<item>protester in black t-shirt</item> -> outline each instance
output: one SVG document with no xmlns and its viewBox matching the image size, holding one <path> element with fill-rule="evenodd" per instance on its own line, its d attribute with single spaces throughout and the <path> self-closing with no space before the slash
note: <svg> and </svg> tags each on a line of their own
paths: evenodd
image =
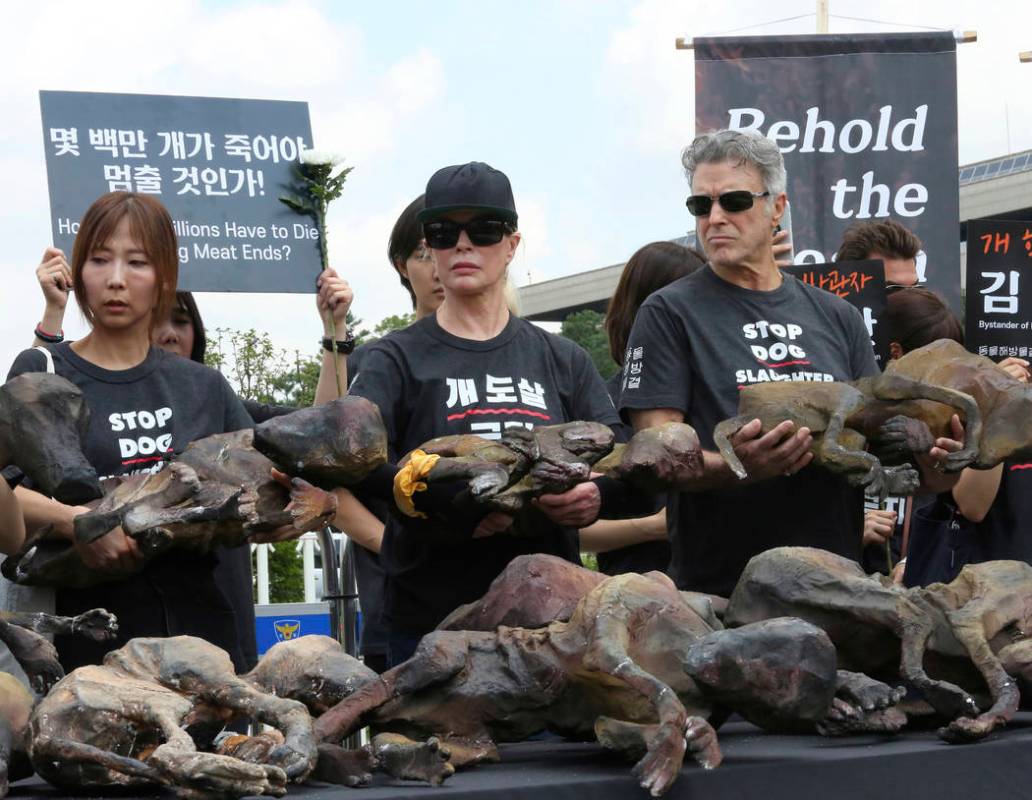
<svg viewBox="0 0 1032 800">
<path fill-rule="evenodd" d="M 619 403 L 620 386 L 629 363 L 625 353 L 628 337 L 639 307 L 650 294 L 677 279 L 689 274 L 705 263 L 703 257 L 692 249 L 673 242 L 661 241 L 648 244 L 636 251 L 626 263 L 605 315 L 605 322 L 611 358 L 623 369 L 605 383 L 613 403 Z M 671 551 L 667 537 L 665 503 L 663 497 L 656 497 L 656 505 L 660 510 L 650 516 L 627 519 L 601 520 L 580 531 L 581 550 L 597 553 L 599 571 L 612 575 L 630 572 L 643 573 L 654 570 L 665 571 L 669 565 Z"/>
<path fill-rule="evenodd" d="M 585 351 L 570 341 L 548 333 L 510 314 L 505 297 L 506 271 L 520 241 L 512 191 L 505 175 L 480 162 L 441 169 L 428 182 L 425 209 L 419 214 L 446 298 L 436 312 L 371 346 L 350 391 L 378 404 L 387 430 L 391 461 L 436 436 L 466 432 L 497 439 L 505 428 L 553 424 L 579 419 L 616 423 L 617 417 L 602 382 Z M 484 516 L 472 530 L 460 530 L 427 520 L 390 518 L 385 530 L 381 555 L 389 576 L 384 618 L 390 632 L 390 662 L 397 663 L 409 656 L 420 638 L 455 607 L 478 597 L 516 554 L 544 551 L 579 561 L 575 530 L 595 521 L 602 501 L 597 485 L 587 482 L 564 494 L 542 497 L 536 504 L 546 517 L 533 537 L 517 538 L 506 533 L 513 519 L 497 512 Z"/>
<path fill-rule="evenodd" d="M 154 198 L 117 191 L 99 198 L 87 211 L 79 227 L 69 277 L 92 331 L 77 343 L 56 343 L 47 348 L 55 371 L 81 388 L 92 416 L 83 442 L 86 457 L 102 477 L 160 469 L 166 456 L 197 438 L 251 426 L 252 422 L 225 380 L 218 372 L 150 345 L 154 322 L 165 318 L 173 301 L 178 269 L 176 239 L 168 212 Z M 239 669 L 246 666 L 233 607 L 214 575 L 215 557 L 211 554 L 165 553 L 128 578 L 85 589 L 57 588 L 56 611 L 70 616 L 95 607 L 106 607 L 119 617 L 119 635 L 113 642 L 93 643 L 78 637 L 57 637 L 55 642 L 65 670 L 88 663 L 98 663 L 103 654 L 135 636 L 197 635 L 226 649 Z M 56 535 L 72 540 L 89 569 L 138 568 L 140 555 L 137 545 L 118 528 L 87 546 L 74 541 L 72 522 L 85 508 L 64 505 L 23 486 L 15 489 L 29 530 L 51 523 Z M 35 348 L 19 354 L 8 376 L 48 369 L 48 357 Z M 269 534 L 270 540 L 293 535 L 289 526 Z"/>
<path fill-rule="evenodd" d="M 258 661 L 250 547 L 221 548 L 216 549 L 215 579 L 230 600 L 236 620 L 238 639 L 243 659 L 237 669 L 250 670 Z M 176 292 L 174 301 L 165 316 L 151 330 L 151 342 L 163 350 L 201 364 L 205 363 L 207 337 L 201 314 L 191 292 Z M 72 272 L 61 249 L 50 247 L 45 250 L 36 274 L 45 302 L 43 313 L 35 334 L 34 344 L 56 343 L 63 339 L 62 329 L 69 291 L 72 287 Z M 324 336 L 328 337 L 330 328 L 327 315 L 332 312 L 338 331 L 343 331 L 352 296 L 350 286 L 331 269 L 321 273 L 318 281 L 317 308 L 323 322 Z M 332 350 L 324 348 L 315 402 L 324 402 L 336 396 Z M 295 411 L 294 407 L 243 400 L 244 409 L 255 424 Z M 336 357 L 342 374 L 346 371 L 346 355 L 341 354 Z"/>
<path fill-rule="evenodd" d="M 673 550 L 671 575 L 682 588 L 728 596 L 750 557 L 773 546 L 792 544 L 819 547 L 856 559 L 860 552 L 862 494 L 825 470 L 810 466 L 812 436 L 788 420 L 761 436 L 759 419 L 746 424 L 732 440 L 750 478 L 740 482 L 713 448 L 714 425 L 736 414 L 740 387 L 770 380 L 818 381 L 851 380 L 878 372 L 868 333 L 859 312 L 831 293 L 807 285 L 778 270 L 771 248 L 772 234 L 784 212 L 786 179 L 783 160 L 776 144 L 756 133 L 724 131 L 698 136 L 682 159 L 693 191 L 687 207 L 698 219 L 698 234 L 710 261 L 707 266 L 653 294 L 641 307 L 630 336 L 628 365 L 620 402 L 637 429 L 676 419 L 694 425 L 705 448 L 705 473 L 694 492 L 672 494 L 667 510 Z M 960 443 L 944 440 L 929 456 L 939 459 Z"/>
<path fill-rule="evenodd" d="M 365 664 L 378 672 L 383 672 L 387 665 L 387 629 L 380 617 L 388 579 L 379 558 L 386 523 L 390 513 L 387 503 L 380 499 L 367 497 L 361 502 L 347 489 L 336 489 L 338 509 L 334 524 L 346 533 L 352 545 L 349 551 L 353 556 L 362 617 L 360 649 Z M 406 207 L 396 221 L 388 241 L 388 259 L 411 298 L 414 316 L 417 321 L 436 311 L 445 296 L 436 272 L 431 255 L 423 240 L 422 226 L 416 215 L 425 207 L 422 193 Z M 349 383 L 360 372 L 370 345 L 358 346 L 347 361 Z"/>
<path fill-rule="evenodd" d="M 888 537 L 908 542 L 906 557 L 900 564 L 906 571 L 904 575 L 897 571 L 896 579 L 910 585 L 952 579 L 964 564 L 999 559 L 1014 559 L 1032 562 L 1032 536 L 1027 533 L 1027 521 L 1032 510 L 1032 465 L 1009 461 L 989 470 L 964 469 L 954 486 L 936 500 L 930 497 L 918 510 L 908 515 L 910 521 L 893 519 L 895 529 L 884 524 L 876 526 L 869 511 L 864 523 L 865 566 L 881 567 L 874 557 L 881 552 Z M 952 339 L 963 344 L 963 327 L 943 299 L 929 290 L 911 287 L 890 293 L 881 322 L 890 341 L 890 358 L 895 359 L 915 349 L 940 339 Z M 998 364 L 1003 370 L 1022 383 L 1030 381 L 1029 361 L 1009 356 Z M 973 525 L 973 532 L 968 529 L 944 532 L 937 521 L 945 513 L 957 513 Z"/>
</svg>

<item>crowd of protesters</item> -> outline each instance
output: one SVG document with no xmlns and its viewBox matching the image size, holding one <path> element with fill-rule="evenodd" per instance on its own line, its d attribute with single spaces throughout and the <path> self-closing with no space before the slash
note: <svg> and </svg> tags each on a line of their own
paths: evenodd
<svg viewBox="0 0 1032 800">
<path fill-rule="evenodd" d="M 736 413 L 741 387 L 770 380 L 852 381 L 878 373 L 869 331 L 855 307 L 782 271 L 787 177 L 778 146 L 757 134 L 722 131 L 698 136 L 682 155 L 702 254 L 673 243 L 649 243 L 628 260 L 604 322 L 619 375 L 607 386 L 582 347 L 519 318 L 508 271 L 521 243 L 517 205 L 507 175 L 480 161 L 442 168 L 431 176 L 424 192 L 403 211 L 389 236 L 388 263 L 411 297 L 414 323 L 356 351 L 346 325 L 352 290 L 334 270 L 323 271 L 316 289 L 325 338 L 317 404 L 336 398 L 335 372 L 348 374 L 348 391 L 376 403 L 387 431 L 390 464 L 353 491 L 338 489 L 336 525 L 347 534 L 356 567 L 364 620 L 362 651 L 378 671 L 409 658 L 420 639 L 456 607 L 478 598 L 515 555 L 547 552 L 578 563 L 582 551 L 596 552 L 605 572 L 665 570 L 680 588 L 728 596 L 749 558 L 771 547 L 789 544 L 815 546 L 858 560 L 890 539 L 921 553 L 921 568 L 905 567 L 908 583 L 938 572 L 942 545 L 912 507 L 864 509 L 863 493 L 813 463 L 811 431 L 786 421 L 763 434 L 759 420 L 745 424 L 732 441 L 749 477 L 740 481 L 714 449 L 713 428 Z M 114 477 L 163 467 L 165 457 L 201 437 L 246 428 L 291 408 L 243 404 L 219 372 L 204 366 L 205 332 L 195 299 L 177 288 L 177 242 L 167 210 L 149 196 L 118 192 L 99 197 L 82 218 L 70 260 L 50 247 L 36 272 L 46 302 L 33 347 L 18 355 L 7 376 L 52 371 L 78 385 L 92 414 L 82 449 L 99 476 Z M 666 497 L 613 497 L 611 484 L 597 478 L 533 501 L 531 535 L 511 536 L 514 517 L 464 506 L 443 520 L 396 501 L 395 482 L 419 478 L 420 463 L 394 466 L 424 441 L 452 433 L 499 438 L 509 430 L 588 419 L 611 427 L 617 440 L 670 420 L 693 425 L 704 447 L 704 471 L 694 484 Z M 45 525 L 77 549 L 87 569 L 115 571 L 123 577 L 87 588 L 57 587 L 50 602 L 63 615 L 103 606 L 119 616 L 119 638 L 103 644 L 60 637 L 56 643 L 64 668 L 99 662 L 105 652 L 136 636 L 198 635 L 224 648 L 241 671 L 256 661 L 250 556 L 246 549 L 163 554 L 142 566 L 138 545 L 118 527 L 89 545 L 75 540 L 72 521 L 87 508 L 62 504 L 23 481 L 12 490 L 0 483 L 0 551 L 14 553 L 30 533 Z M 963 429 L 955 418 L 952 435 L 915 456 L 930 504 L 970 521 L 974 543 L 964 559 L 1032 558 L 1032 547 L 1019 530 L 1032 473 L 1005 463 L 991 471 L 945 476 L 936 466 L 962 445 Z M 938 297 L 924 289 L 919 240 L 897 222 L 876 221 L 853 226 L 837 254 L 838 260 L 881 259 L 885 266 L 893 358 L 937 338 L 962 339 L 960 325 Z M 160 419 L 161 452 L 128 458 L 120 417 L 128 412 Z M 64 342 L 61 330 L 69 290 L 73 290 L 91 331 L 77 342 Z M 1029 363 L 1011 358 L 1000 367 L 1027 383 Z M 781 361 L 756 355 L 790 345 L 797 358 Z M 295 534 L 284 527 L 254 541 L 276 541 Z M 8 607 L 22 602 L 12 586 L 5 586 Z"/>
</svg>

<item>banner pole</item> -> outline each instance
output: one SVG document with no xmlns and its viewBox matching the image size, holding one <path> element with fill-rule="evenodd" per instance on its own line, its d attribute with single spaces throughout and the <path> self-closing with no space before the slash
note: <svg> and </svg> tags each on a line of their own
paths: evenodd
<svg viewBox="0 0 1032 800">
<path fill-rule="evenodd" d="M 977 41 L 977 31 L 973 30 L 960 31 L 956 30 L 952 33 L 957 44 L 972 43 Z M 675 49 L 680 50 L 694 50 L 694 42 L 692 37 L 683 36 L 675 38 Z M 1019 53 L 1019 59 L 1024 63 L 1032 62 L 1032 51 Z M 818 33 L 827 33 L 827 24 L 825 19 L 824 30 L 820 30 L 820 21 L 818 21 Z"/>
<path fill-rule="evenodd" d="M 816 34 L 828 34 L 828 0 L 816 0 Z"/>
</svg>

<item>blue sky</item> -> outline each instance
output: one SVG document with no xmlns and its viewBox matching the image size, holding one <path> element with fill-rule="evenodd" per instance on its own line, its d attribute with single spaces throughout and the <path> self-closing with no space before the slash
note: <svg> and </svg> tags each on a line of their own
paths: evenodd
<svg viewBox="0 0 1032 800">
<path fill-rule="evenodd" d="M 316 146 L 342 151 L 355 168 L 346 192 L 330 212 L 330 244 L 333 263 L 356 287 L 355 312 L 369 324 L 406 308 L 407 297 L 390 274 L 385 255 L 387 234 L 397 214 L 441 165 L 483 159 L 510 174 L 526 243 L 515 263 L 514 277 L 519 285 L 619 262 L 650 240 L 680 236 L 689 228 L 678 152 L 693 136 L 692 55 L 673 50 L 675 36 L 711 34 L 814 11 L 812 0 L 718 3 L 643 0 L 620 2 L 453 2 L 339 3 L 293 0 L 263 2 L 117 2 L 42 2 L 6 10 L 0 37 L 0 87 L 6 124 L 0 129 L 0 169 L 8 180 L 0 209 L 2 296 L 0 362 L 6 365 L 27 342 L 42 307 L 33 272 L 50 235 L 37 95 L 39 88 L 308 100 Z M 960 147 L 962 163 L 1008 152 L 1003 107 L 1010 105 L 1010 150 L 1032 148 L 1032 109 L 1027 102 L 1032 65 L 1019 65 L 1016 52 L 1032 48 L 1032 2 L 1018 0 L 982 4 L 917 0 L 906 5 L 878 0 L 831 0 L 831 13 L 933 27 L 979 29 L 979 42 L 959 50 Z M 310 297 L 202 294 L 198 299 L 208 326 L 266 329 L 279 346 L 309 350 L 320 333 Z M 747 33 L 788 34 L 813 32 L 813 17 L 751 28 Z M 832 18 L 832 32 L 900 31 L 906 28 Z M 73 337 L 85 331 L 73 310 L 65 327 Z"/>
</svg>

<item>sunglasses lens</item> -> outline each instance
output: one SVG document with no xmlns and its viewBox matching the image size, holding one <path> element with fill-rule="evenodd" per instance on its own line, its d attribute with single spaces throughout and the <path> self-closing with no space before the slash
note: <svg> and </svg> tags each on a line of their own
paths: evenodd
<svg viewBox="0 0 1032 800">
<path fill-rule="evenodd" d="M 726 212 L 740 212 L 748 209 L 752 207 L 754 202 L 753 196 L 749 191 L 732 191 L 720 195 L 718 199 L 721 206 Z"/>
<path fill-rule="evenodd" d="M 689 212 L 696 217 L 708 215 L 712 207 L 713 199 L 706 195 L 692 195 L 687 198 L 686 205 Z"/>
<path fill-rule="evenodd" d="M 427 246 L 433 249 L 449 249 L 456 246 L 461 229 L 459 225 L 446 221 L 436 221 L 423 224 L 424 235 Z"/>
<path fill-rule="evenodd" d="M 479 246 L 487 246 L 499 243 L 505 234 L 505 225 L 502 221 L 496 220 L 476 219 L 466 224 L 465 228 L 472 244 Z"/>
</svg>

